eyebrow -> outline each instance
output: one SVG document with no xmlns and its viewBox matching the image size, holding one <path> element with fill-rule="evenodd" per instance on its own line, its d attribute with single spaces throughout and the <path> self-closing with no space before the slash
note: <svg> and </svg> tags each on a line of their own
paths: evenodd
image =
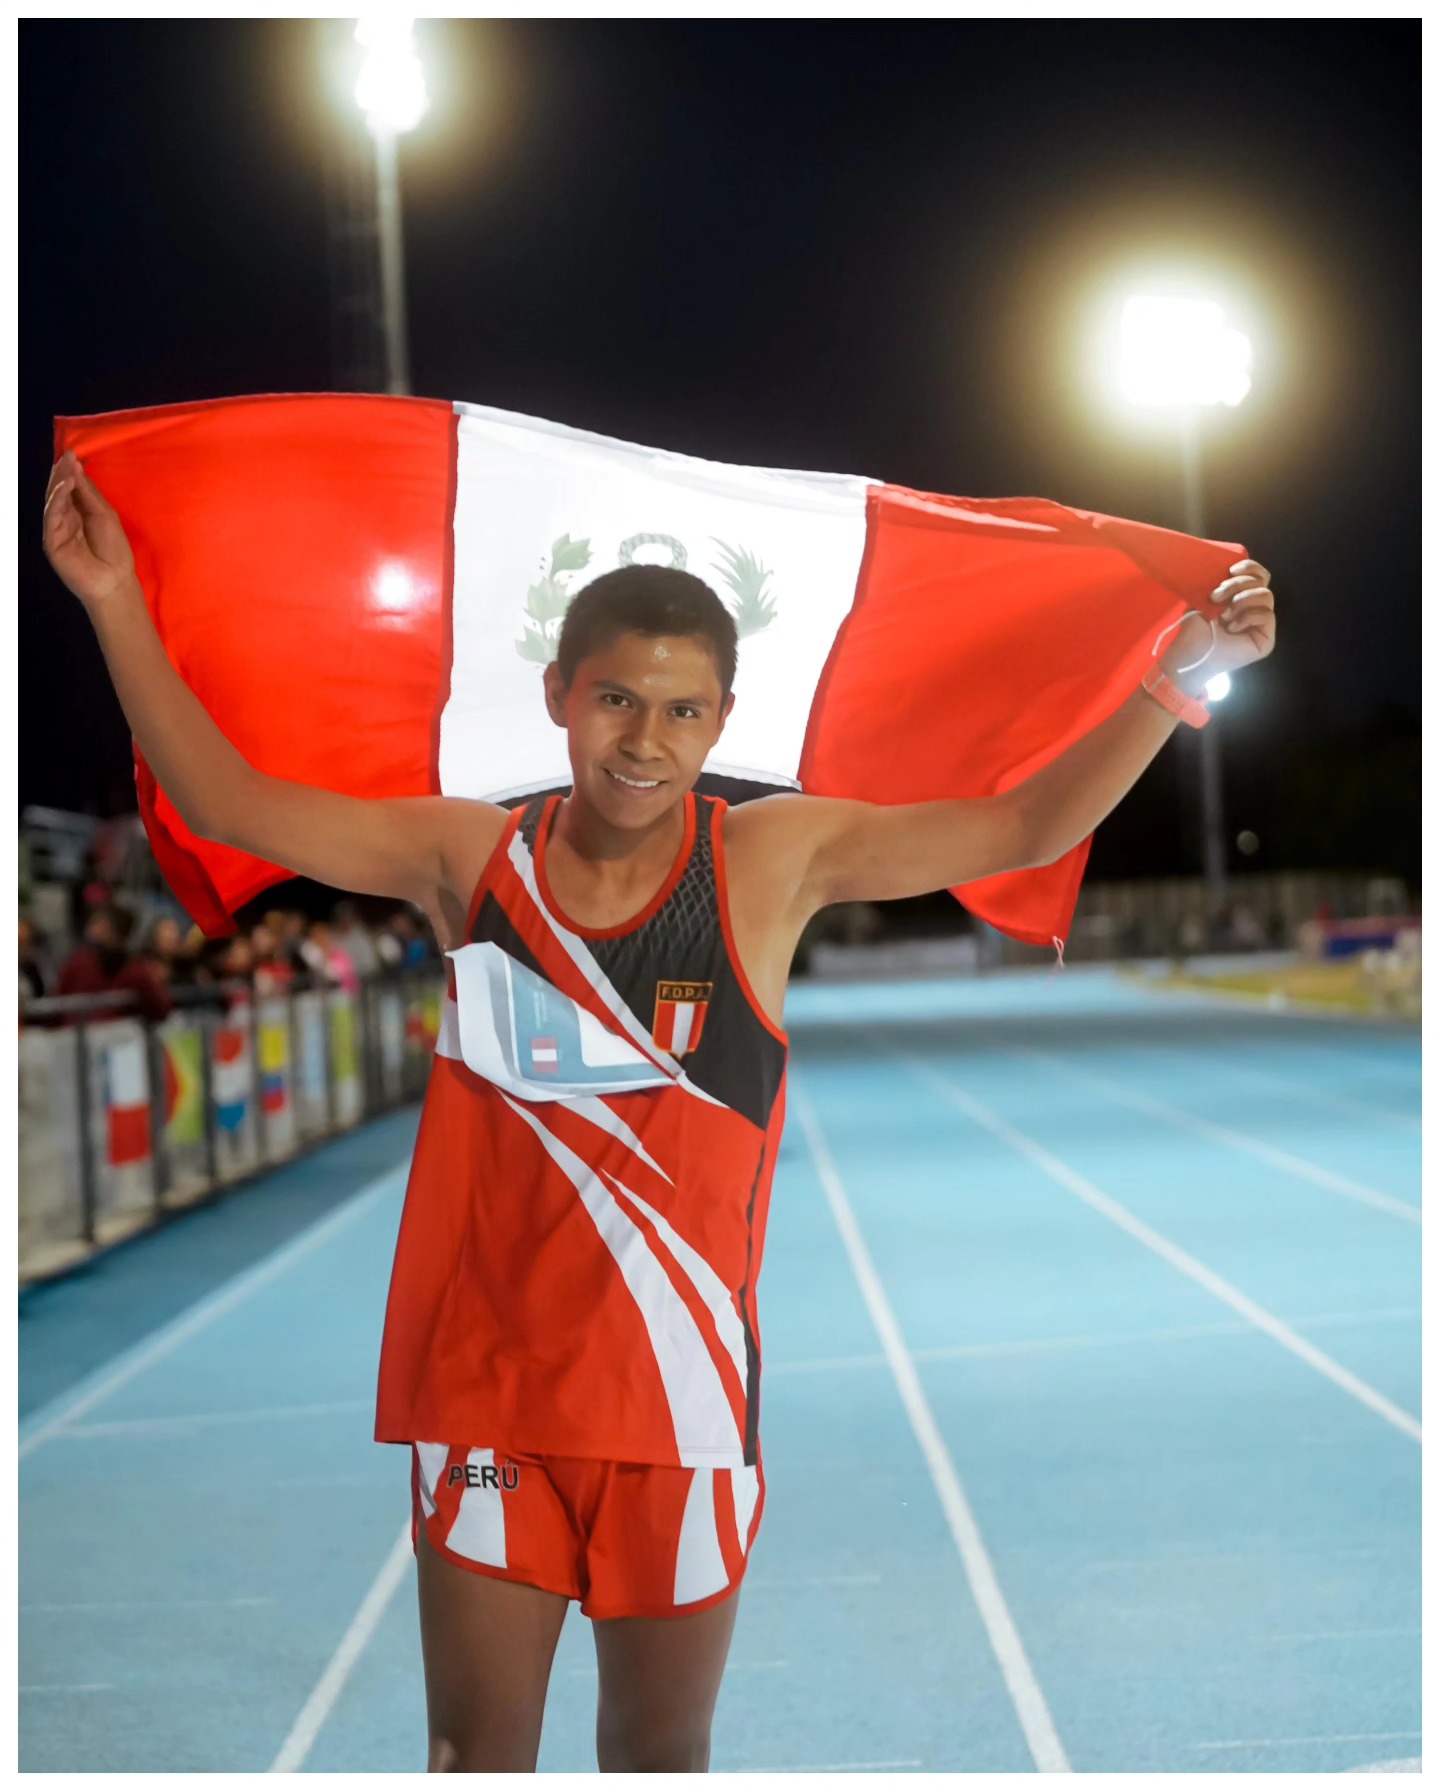
<svg viewBox="0 0 1440 1791">
<path fill-rule="evenodd" d="M 612 691 L 623 695 L 637 702 L 642 702 L 646 700 L 637 692 L 616 680 L 597 678 L 593 687 L 599 690 Z M 666 706 L 681 704 L 703 708 L 713 707 L 708 698 L 701 696 L 679 696 L 667 700 Z"/>
</svg>

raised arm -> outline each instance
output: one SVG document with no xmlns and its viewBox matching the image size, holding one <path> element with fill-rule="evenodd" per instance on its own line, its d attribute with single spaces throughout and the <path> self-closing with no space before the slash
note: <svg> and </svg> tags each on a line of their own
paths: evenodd
<svg viewBox="0 0 1440 1791">
<path fill-rule="evenodd" d="M 941 890 L 994 875 L 1053 863 L 1090 834 L 1133 786 L 1178 723 L 1151 695 L 1138 687 L 1111 716 L 1048 765 L 1007 792 L 993 797 L 891 806 L 796 797 L 754 806 L 771 810 L 777 834 L 788 833 L 792 858 L 814 908 L 841 901 L 896 899 Z M 1267 569 L 1247 560 L 1211 595 L 1217 630 L 1215 651 L 1191 673 L 1179 669 L 1201 658 L 1212 638 L 1207 620 L 1190 618 L 1160 661 L 1167 676 L 1192 696 L 1210 679 L 1266 656 L 1275 644 L 1275 617 Z"/>
<path fill-rule="evenodd" d="M 504 812 L 490 805 L 451 798 L 356 799 L 257 772 L 230 742 L 174 668 L 151 621 L 122 523 L 71 453 L 53 467 L 45 506 L 44 547 L 51 566 L 84 607 L 95 629 L 126 718 L 162 788 L 193 832 L 338 887 L 410 900 L 432 912 L 463 909 L 504 822 Z"/>
</svg>

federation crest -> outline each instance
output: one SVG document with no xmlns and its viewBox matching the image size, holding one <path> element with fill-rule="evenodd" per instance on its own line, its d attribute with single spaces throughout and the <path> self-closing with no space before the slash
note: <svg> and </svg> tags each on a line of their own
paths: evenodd
<svg viewBox="0 0 1440 1791">
<path fill-rule="evenodd" d="M 658 981 L 653 1036 L 656 1046 L 679 1058 L 696 1049 L 700 1041 L 713 985 L 709 982 Z"/>
</svg>

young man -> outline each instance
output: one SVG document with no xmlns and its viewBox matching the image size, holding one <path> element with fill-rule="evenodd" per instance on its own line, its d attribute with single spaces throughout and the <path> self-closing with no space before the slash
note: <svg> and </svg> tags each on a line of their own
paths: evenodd
<svg viewBox="0 0 1440 1791">
<path fill-rule="evenodd" d="M 665 568 L 633 567 L 599 577 L 574 599 L 543 693 L 552 720 L 567 731 L 573 790 L 511 811 L 456 798 L 361 801 L 257 773 L 227 741 L 174 670 L 151 623 L 119 518 L 69 454 L 52 471 L 43 530 L 48 559 L 90 614 L 130 725 L 158 780 L 192 830 L 334 885 L 422 905 L 452 957 L 452 983 L 417 1142 L 393 1273 L 380 1372 L 377 1438 L 410 1444 L 432 1770 L 534 1770 L 551 1660 L 570 1599 L 593 1618 L 599 1667 L 598 1758 L 602 1770 L 703 1770 L 741 1580 L 763 1507 L 755 1288 L 784 1101 L 784 985 L 801 929 L 826 903 L 906 897 L 1053 861 L 1094 830 L 1171 734 L 1184 694 L 1139 688 L 1107 721 L 1023 784 L 997 797 L 888 807 L 783 794 L 733 809 L 691 791 L 731 709 L 737 637 L 728 611 L 698 578 Z M 1159 664 L 1183 693 L 1272 651 L 1275 621 L 1265 568 L 1247 560 L 1211 596 L 1214 618 L 1188 617 Z"/>
</svg>

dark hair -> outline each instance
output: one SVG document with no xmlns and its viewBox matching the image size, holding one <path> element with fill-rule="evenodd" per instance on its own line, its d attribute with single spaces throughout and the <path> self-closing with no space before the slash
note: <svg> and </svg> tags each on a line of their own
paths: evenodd
<svg viewBox="0 0 1440 1791">
<path fill-rule="evenodd" d="M 559 637 L 557 657 L 563 684 L 569 688 L 579 663 L 623 633 L 701 637 L 708 643 L 714 657 L 723 695 L 728 696 L 733 688 L 737 654 L 737 631 L 732 615 L 716 594 L 701 578 L 677 568 L 635 563 L 601 575 L 584 587 L 569 605 Z"/>
</svg>

